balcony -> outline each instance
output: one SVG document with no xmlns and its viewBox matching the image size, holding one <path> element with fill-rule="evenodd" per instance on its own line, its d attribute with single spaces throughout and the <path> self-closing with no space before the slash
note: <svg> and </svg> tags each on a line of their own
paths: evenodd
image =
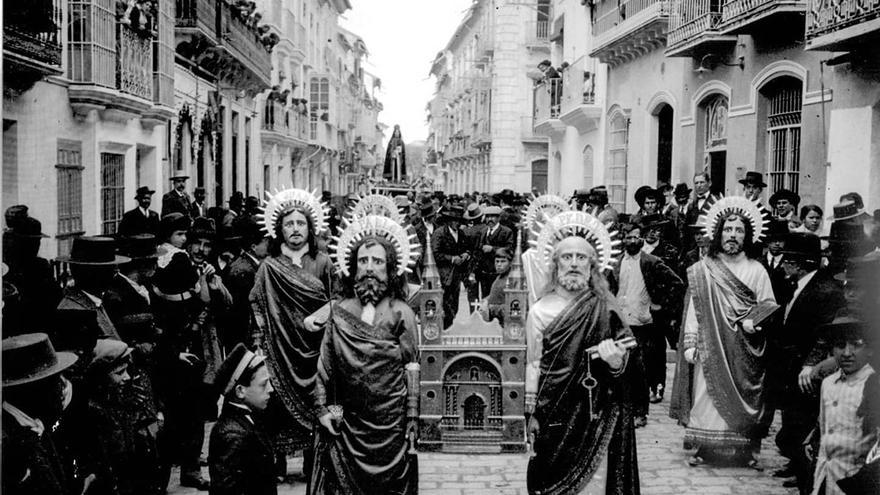
<svg viewBox="0 0 880 495">
<path fill-rule="evenodd" d="M 602 113 L 602 107 L 597 104 L 595 83 L 596 79 L 596 63 L 594 58 L 582 57 L 570 65 L 562 74 L 562 92 L 559 111 L 559 119 L 567 125 L 576 127 L 581 134 L 597 129 Z"/>
<path fill-rule="evenodd" d="M 837 2 L 832 2 L 828 0 L 808 0 L 810 6 L 807 10 L 806 29 L 806 50 L 839 51 L 853 51 L 861 49 L 867 52 L 876 51 L 877 41 L 880 37 L 880 3 L 876 0 L 852 0 Z"/>
<path fill-rule="evenodd" d="M 32 0 L 21 3 L 9 1 L 4 3 L 3 14 L 4 21 L 3 30 L 4 85 L 8 88 L 21 92 L 31 88 L 39 79 L 45 76 L 62 74 L 61 66 L 62 48 L 61 31 L 63 12 L 67 0 Z"/>
<path fill-rule="evenodd" d="M 535 20 L 527 23 L 526 28 L 526 45 L 528 49 L 539 51 L 550 51 L 550 45 L 551 25 L 549 20 Z"/>
<path fill-rule="evenodd" d="M 475 54 L 475 63 L 478 67 L 483 66 L 490 61 L 494 53 L 494 34 L 493 29 L 491 26 L 485 31 L 480 33 L 480 38 L 477 40 Z"/>
<path fill-rule="evenodd" d="M 264 108 L 261 137 L 263 142 L 269 144 L 278 144 L 292 146 L 303 146 L 308 142 L 310 129 L 308 116 L 303 114 L 299 104 L 285 104 L 279 101 L 267 100 Z"/>
<path fill-rule="evenodd" d="M 722 13 L 721 30 L 722 34 L 740 34 L 765 33 L 777 26 L 802 25 L 806 4 L 806 0 L 725 0 Z"/>
<path fill-rule="evenodd" d="M 90 110 L 100 110 L 106 118 L 122 121 L 143 117 L 152 110 L 154 101 L 161 100 L 161 95 L 153 93 L 164 86 L 154 84 L 153 59 L 153 39 L 135 31 L 127 25 L 116 23 L 115 16 L 109 9 L 102 9 L 97 1 L 82 10 L 75 9 L 72 38 L 69 47 L 69 78 L 71 82 L 69 89 L 69 99 L 74 112 L 79 115 L 87 115 Z M 85 19 L 91 23 L 82 23 Z"/>
<path fill-rule="evenodd" d="M 546 80 L 534 87 L 533 92 L 533 104 L 534 128 L 536 133 L 540 135 L 548 136 L 553 132 L 560 132 L 564 130 L 565 124 L 559 118 L 560 115 L 563 84 L 563 80 L 560 78 Z"/>
<path fill-rule="evenodd" d="M 666 0 L 625 0 L 619 3 L 611 0 L 605 0 L 597 5 L 596 20 L 592 27 L 593 43 L 593 51 L 589 54 L 604 63 L 616 65 L 636 58 L 657 48 L 664 46 L 666 41 L 666 32 L 673 2 Z"/>
<path fill-rule="evenodd" d="M 492 140 L 491 129 L 491 121 L 488 117 L 481 118 L 473 124 L 473 139 L 471 143 L 471 147 L 478 148 L 486 144 L 490 144 Z"/>
<path fill-rule="evenodd" d="M 263 44 L 256 28 L 245 18 L 238 8 L 223 1 L 211 0 L 176 0 L 176 39 L 177 53 L 236 89 L 241 89 L 256 94 L 270 87 L 272 70 L 270 50 Z"/>
<path fill-rule="evenodd" d="M 731 49 L 736 42 L 736 35 L 724 35 L 721 30 L 721 23 L 723 15 L 723 7 L 719 0 L 675 0 L 673 11 L 669 21 L 666 56 L 675 57 L 696 57 L 706 53 L 725 53 Z"/>
</svg>

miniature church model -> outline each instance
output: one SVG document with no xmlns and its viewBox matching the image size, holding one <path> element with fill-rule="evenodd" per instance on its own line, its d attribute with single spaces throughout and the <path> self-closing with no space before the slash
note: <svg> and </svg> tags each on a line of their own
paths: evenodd
<svg viewBox="0 0 880 495">
<path fill-rule="evenodd" d="M 464 318 L 457 318 L 451 327 L 442 331 L 441 303 L 443 291 L 432 292 L 428 282 L 439 283 L 432 253 L 428 246 L 420 304 L 422 327 L 420 336 L 421 374 L 420 449 L 429 451 L 498 453 L 505 452 L 521 452 L 525 450 L 524 388 L 526 347 L 524 326 L 527 308 L 527 293 L 520 261 L 521 251 L 518 246 L 505 293 L 505 328 L 496 320 L 486 323 L 478 311 Z M 435 308 L 431 314 L 426 307 L 431 301 Z"/>
</svg>

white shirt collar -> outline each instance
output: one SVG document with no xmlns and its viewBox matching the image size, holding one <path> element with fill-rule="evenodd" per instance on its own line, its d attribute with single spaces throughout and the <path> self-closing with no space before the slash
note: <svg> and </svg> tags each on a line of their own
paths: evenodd
<svg viewBox="0 0 880 495">
<path fill-rule="evenodd" d="M 99 298 L 83 290 L 80 291 L 87 296 L 90 300 L 94 302 L 97 307 L 101 307 L 102 305 L 102 300 Z"/>
<path fill-rule="evenodd" d="M 136 291 L 150 303 L 149 291 L 142 285 L 136 282 L 128 277 L 120 271 L 119 274 L 125 281 L 129 283 L 132 287 Z"/>
</svg>

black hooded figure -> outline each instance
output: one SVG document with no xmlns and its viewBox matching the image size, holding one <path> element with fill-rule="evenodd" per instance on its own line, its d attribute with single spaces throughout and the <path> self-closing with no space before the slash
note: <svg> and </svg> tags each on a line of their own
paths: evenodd
<svg viewBox="0 0 880 495">
<path fill-rule="evenodd" d="M 400 125 L 395 125 L 392 135 L 387 146 L 383 172 L 383 177 L 387 180 L 393 182 L 401 182 L 406 175 L 406 169 L 405 146 L 400 129 Z"/>
</svg>

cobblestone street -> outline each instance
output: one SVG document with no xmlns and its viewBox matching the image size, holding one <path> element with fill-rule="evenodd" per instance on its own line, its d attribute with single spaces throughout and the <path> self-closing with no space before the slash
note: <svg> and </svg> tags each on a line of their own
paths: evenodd
<svg viewBox="0 0 880 495">
<path fill-rule="evenodd" d="M 782 480 L 772 477 L 772 472 L 783 464 L 783 459 L 778 455 L 773 439 L 778 423 L 778 415 L 770 436 L 764 442 L 759 461 L 764 468 L 763 472 L 742 468 L 689 467 L 685 461 L 692 452 L 682 449 L 682 429 L 668 417 L 668 394 L 663 403 L 652 405 L 647 426 L 638 430 L 638 456 L 642 493 L 647 495 L 676 494 L 691 494 L 794 495 L 798 490 L 782 488 Z M 525 494 L 527 455 L 479 455 L 422 453 L 420 457 L 420 493 L 424 495 L 485 495 Z M 301 495 L 305 493 L 305 485 L 302 481 L 279 485 L 279 493 L 286 495 Z M 178 487 L 173 480 L 171 494 L 197 494 L 196 490 Z M 301 474 L 301 459 L 292 459 L 288 472 Z M 668 385 L 667 390 L 671 390 L 674 365 L 668 366 Z"/>
</svg>

